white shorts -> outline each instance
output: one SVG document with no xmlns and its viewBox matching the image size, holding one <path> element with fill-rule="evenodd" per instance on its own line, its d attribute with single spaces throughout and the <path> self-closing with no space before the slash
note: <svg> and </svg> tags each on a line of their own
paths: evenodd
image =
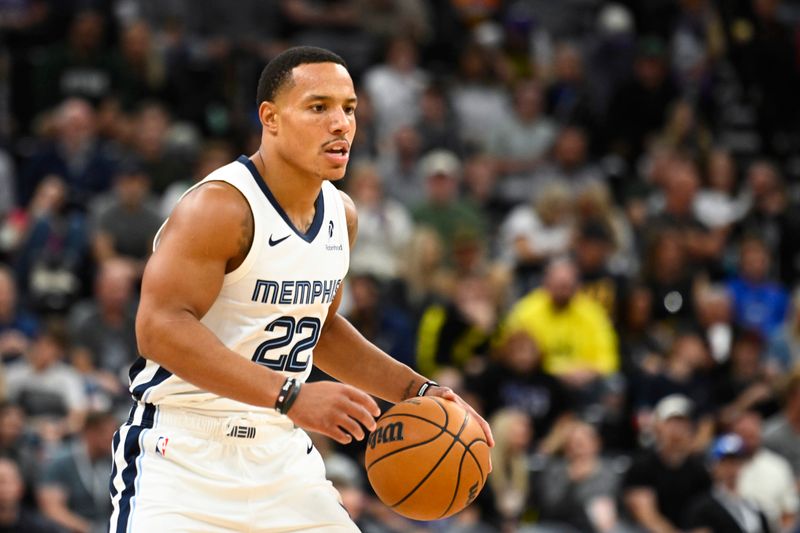
<svg viewBox="0 0 800 533">
<path fill-rule="evenodd" d="M 235 532 L 270 533 L 304 531 L 345 533 L 359 531 L 343 507 L 338 493 L 326 478 L 323 460 L 304 431 L 291 425 L 281 426 L 257 416 L 223 418 L 189 413 L 183 410 L 139 403 L 134 406 L 128 421 L 115 434 L 113 444 L 113 461 L 110 488 L 113 505 L 110 527 L 111 533 L 202 532 Z"/>
</svg>

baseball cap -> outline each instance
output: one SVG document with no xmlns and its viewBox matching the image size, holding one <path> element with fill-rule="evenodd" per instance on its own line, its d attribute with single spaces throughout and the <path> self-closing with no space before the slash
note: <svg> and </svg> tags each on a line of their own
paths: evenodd
<svg viewBox="0 0 800 533">
<path fill-rule="evenodd" d="M 420 161 L 420 169 L 423 176 L 427 177 L 442 174 L 450 176 L 457 176 L 461 168 L 461 163 L 458 157 L 453 153 L 447 150 L 438 149 L 427 153 Z"/>
<path fill-rule="evenodd" d="M 739 435 L 728 433 L 717 438 L 713 441 L 708 453 L 711 460 L 718 461 L 724 458 L 735 457 L 743 457 L 746 453 L 745 447 L 743 441 Z"/>
<path fill-rule="evenodd" d="M 692 401 L 684 395 L 678 394 L 674 394 L 662 398 L 657 404 L 654 410 L 655 418 L 660 421 L 664 421 L 674 417 L 691 418 L 693 406 Z"/>
</svg>

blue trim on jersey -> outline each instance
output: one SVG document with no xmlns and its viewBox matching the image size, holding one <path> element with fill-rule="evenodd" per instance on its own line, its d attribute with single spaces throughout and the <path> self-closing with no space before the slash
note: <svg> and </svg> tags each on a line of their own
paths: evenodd
<svg viewBox="0 0 800 533">
<path fill-rule="evenodd" d="M 129 379 L 131 383 L 136 379 L 141 371 L 146 367 L 147 360 L 143 356 L 138 356 L 134 363 L 131 366 L 129 372 Z"/>
<path fill-rule="evenodd" d="M 136 400 L 141 400 L 143 396 L 150 388 L 158 385 L 173 375 L 172 373 L 160 366 L 151 380 L 135 387 L 130 391 Z"/>
<path fill-rule="evenodd" d="M 137 482 L 137 478 L 142 473 L 138 471 L 137 459 L 143 452 L 140 441 L 140 435 L 148 429 L 140 426 L 132 426 L 129 431 L 126 437 L 124 447 L 124 456 L 126 465 L 122 472 L 122 479 L 124 484 L 119 503 L 119 512 L 116 525 L 112 530 L 116 533 L 124 533 L 127 531 L 132 507 L 132 500 L 135 496 Z"/>
<path fill-rule="evenodd" d="M 109 481 L 109 491 L 112 499 L 116 496 L 117 492 L 118 492 L 114 484 L 114 481 L 117 476 L 117 463 L 115 459 L 118 449 L 120 442 L 120 438 L 121 428 L 115 432 L 113 437 L 112 444 L 112 469 Z"/>
<path fill-rule="evenodd" d="M 307 242 L 311 243 L 316 237 L 321 229 L 324 217 L 324 195 L 321 189 L 315 203 L 315 211 L 314 218 L 311 225 L 306 233 L 302 233 L 296 228 L 269 189 L 265 181 L 260 174 L 254 163 L 247 157 L 242 155 L 236 160 L 247 167 L 261 190 L 267 199 L 276 211 L 293 231 L 300 237 Z"/>
</svg>

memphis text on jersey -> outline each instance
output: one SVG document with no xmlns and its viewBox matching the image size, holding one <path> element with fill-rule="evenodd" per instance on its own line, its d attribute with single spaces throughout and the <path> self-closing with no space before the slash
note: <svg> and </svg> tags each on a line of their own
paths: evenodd
<svg viewBox="0 0 800 533">
<path fill-rule="evenodd" d="M 331 303 L 338 290 L 342 280 L 338 279 L 320 281 L 292 280 L 274 281 L 257 279 L 252 296 L 252 301 L 266 304 L 279 305 L 315 304 L 319 303 L 326 304 Z"/>
</svg>

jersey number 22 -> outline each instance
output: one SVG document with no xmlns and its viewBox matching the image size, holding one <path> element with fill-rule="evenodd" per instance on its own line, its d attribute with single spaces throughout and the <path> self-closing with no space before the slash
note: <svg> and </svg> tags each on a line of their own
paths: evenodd
<svg viewBox="0 0 800 533">
<path fill-rule="evenodd" d="M 283 329 L 283 335 L 263 342 L 255 350 L 252 360 L 276 371 L 301 372 L 307 368 L 309 360 L 308 354 L 303 360 L 298 359 L 302 352 L 312 349 L 317 343 L 321 328 L 320 319 L 312 317 L 304 317 L 297 320 L 291 316 L 283 316 L 276 319 L 266 326 L 265 331 L 272 332 L 279 328 Z M 291 346 L 286 353 L 283 349 L 276 358 L 273 350 L 279 350 Z"/>
</svg>

